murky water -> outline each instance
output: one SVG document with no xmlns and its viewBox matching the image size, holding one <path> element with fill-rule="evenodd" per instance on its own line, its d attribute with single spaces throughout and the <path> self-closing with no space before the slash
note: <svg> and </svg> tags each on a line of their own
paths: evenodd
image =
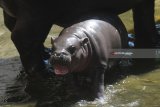
<svg viewBox="0 0 160 107">
<path fill-rule="evenodd" d="M 155 66 L 149 66 L 144 62 L 134 66 L 121 66 L 121 68 L 112 70 L 106 77 L 107 82 L 106 85 L 106 90 L 105 92 L 106 98 L 104 102 L 97 101 L 93 102 L 89 102 L 82 100 L 88 97 L 88 92 L 84 89 L 80 89 L 74 85 L 73 77 L 72 73 L 63 77 L 57 77 L 55 76 L 47 78 L 41 77 L 41 76 L 28 80 L 26 76 L 23 72 L 19 72 L 22 70 L 21 63 L 19 59 L 18 54 L 13 44 L 10 39 L 10 35 L 9 31 L 5 28 L 3 24 L 2 12 L 0 9 L 0 107 L 36 107 L 34 106 L 43 107 L 160 107 L 160 61 L 157 59 L 156 63 L 149 63 Z M 48 37 L 55 35 L 52 32 L 59 32 L 59 29 L 62 30 L 59 28 L 55 31 L 52 30 Z M 51 46 L 49 44 L 50 39 L 47 39 L 47 46 Z"/>
</svg>

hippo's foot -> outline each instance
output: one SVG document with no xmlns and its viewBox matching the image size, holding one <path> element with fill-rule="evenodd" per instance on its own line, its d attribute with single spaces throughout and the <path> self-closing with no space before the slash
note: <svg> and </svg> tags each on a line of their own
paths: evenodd
<svg viewBox="0 0 160 107">
<path fill-rule="evenodd" d="M 88 101 L 93 103 L 96 104 L 102 104 L 102 105 L 106 103 L 106 98 L 104 92 L 99 92 L 95 93 L 90 93 L 90 99 L 87 98 L 86 100 L 88 100 Z"/>
<path fill-rule="evenodd" d="M 92 90 L 94 91 L 92 96 L 93 98 L 93 100 L 100 100 L 98 101 L 102 100 L 101 101 L 105 99 L 104 88 L 104 86 L 101 86 L 97 88 L 95 87 L 96 88 Z M 95 89 L 96 89 L 96 90 L 95 91 Z M 98 89 L 98 90 L 97 91 L 97 89 Z"/>
<path fill-rule="evenodd" d="M 102 97 L 100 98 L 97 99 L 97 98 L 93 101 L 95 101 L 99 104 L 103 104 L 101 105 L 106 104 L 106 98 L 104 97 Z"/>
</svg>

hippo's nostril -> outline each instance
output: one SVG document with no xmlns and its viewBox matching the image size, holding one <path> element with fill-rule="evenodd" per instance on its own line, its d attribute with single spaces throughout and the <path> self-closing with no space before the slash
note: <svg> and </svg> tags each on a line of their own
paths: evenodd
<svg viewBox="0 0 160 107">
<path fill-rule="evenodd" d="M 57 53 L 54 53 L 53 56 L 56 57 L 57 55 Z"/>
<path fill-rule="evenodd" d="M 58 60 L 63 60 L 64 56 L 63 53 L 58 53 L 56 52 L 51 55 L 53 55 L 53 59 Z"/>
<path fill-rule="evenodd" d="M 61 54 L 57 57 L 61 60 L 62 60 L 64 56 Z"/>
<path fill-rule="evenodd" d="M 60 55 L 60 54 L 56 52 L 52 55 L 55 57 L 59 57 Z"/>
<path fill-rule="evenodd" d="M 54 51 L 53 56 L 58 58 L 62 58 L 68 54 L 64 52 L 55 52 Z"/>
</svg>

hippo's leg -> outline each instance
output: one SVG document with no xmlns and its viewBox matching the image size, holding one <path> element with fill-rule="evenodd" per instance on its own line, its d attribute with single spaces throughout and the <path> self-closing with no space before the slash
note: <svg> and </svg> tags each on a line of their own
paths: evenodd
<svg viewBox="0 0 160 107">
<path fill-rule="evenodd" d="M 154 0 L 144 0 L 144 2 L 141 2 L 143 3 L 137 5 L 133 10 L 134 23 L 134 27 L 136 35 L 136 48 L 153 48 L 155 45 L 157 37 L 156 37 L 157 35 L 155 26 L 154 15 Z"/>
<path fill-rule="evenodd" d="M 3 10 L 4 22 L 7 28 L 11 31 L 14 29 L 16 23 L 16 19 L 10 16 L 4 11 Z"/>
<path fill-rule="evenodd" d="M 39 72 L 44 71 L 45 67 L 45 65 L 43 61 L 43 56 L 44 48 L 43 44 L 52 25 L 48 20 L 42 19 L 40 20 L 36 19 L 22 18 L 24 17 L 17 19 L 17 21 L 15 27 L 12 32 L 11 38 L 15 45 L 20 55 L 21 60 L 25 70 L 28 74 L 34 74 L 35 72 Z"/>
<path fill-rule="evenodd" d="M 104 97 L 104 76 L 106 69 L 106 67 L 102 65 L 98 66 L 97 66 L 92 76 L 92 82 L 93 82 L 92 86 L 93 88 L 92 87 L 93 96 L 94 98 L 103 99 Z"/>
</svg>

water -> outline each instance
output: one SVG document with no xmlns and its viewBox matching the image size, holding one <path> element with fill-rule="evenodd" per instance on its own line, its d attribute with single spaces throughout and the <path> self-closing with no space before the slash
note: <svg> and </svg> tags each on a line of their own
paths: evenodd
<svg viewBox="0 0 160 107">
<path fill-rule="evenodd" d="M 65 77 L 59 77 L 49 78 L 45 80 L 41 77 L 36 80 L 32 80 L 30 86 L 29 91 L 25 92 L 27 80 L 23 74 L 23 79 L 20 75 L 21 64 L 18 57 L 13 58 L 5 59 L 1 59 L 0 64 L 0 71 L 1 69 L 0 78 L 0 104 L 4 104 L 0 106 L 1 107 L 35 107 L 36 104 L 41 107 L 65 107 L 69 106 L 76 107 L 159 107 L 160 97 L 160 83 L 159 85 L 160 80 L 159 75 L 160 77 L 160 69 L 158 65 L 154 68 L 139 67 L 138 65 L 136 69 L 131 69 L 129 74 L 126 73 L 126 69 L 128 73 L 128 68 L 123 68 L 124 73 L 120 73 L 122 77 L 113 76 L 119 72 L 118 70 L 112 74 L 111 72 L 112 78 L 118 78 L 118 80 L 108 82 L 106 86 L 106 97 L 105 102 L 88 102 L 84 100 L 81 100 L 77 97 L 81 96 L 76 92 L 81 92 L 72 85 L 72 75 L 68 75 Z"/>
<path fill-rule="evenodd" d="M 154 66 L 149 66 L 144 62 L 134 66 L 122 66 L 121 69 L 113 69 L 106 77 L 107 83 L 106 81 L 105 101 L 101 102 L 102 101 L 87 102 L 89 101 L 83 100 L 87 97 L 89 97 L 86 90 L 82 90 L 74 86 L 73 75 L 69 74 L 64 77 L 60 77 L 54 76 L 49 78 L 45 78 L 40 76 L 33 78 L 29 81 L 24 73 L 19 71 L 23 70 L 22 69 L 18 54 L 13 44 L 10 39 L 10 34 L 8 30 L 4 27 L 3 22 L 2 16 L 2 12 L 0 9 L 0 107 L 36 107 L 34 106 L 43 107 L 159 107 L 160 105 L 160 61 L 157 59 L 156 63 L 150 63 L 150 65 L 156 65 Z M 47 46 L 49 43 L 50 39 L 47 39 Z M 49 35 L 53 37 L 52 31 Z"/>
</svg>

